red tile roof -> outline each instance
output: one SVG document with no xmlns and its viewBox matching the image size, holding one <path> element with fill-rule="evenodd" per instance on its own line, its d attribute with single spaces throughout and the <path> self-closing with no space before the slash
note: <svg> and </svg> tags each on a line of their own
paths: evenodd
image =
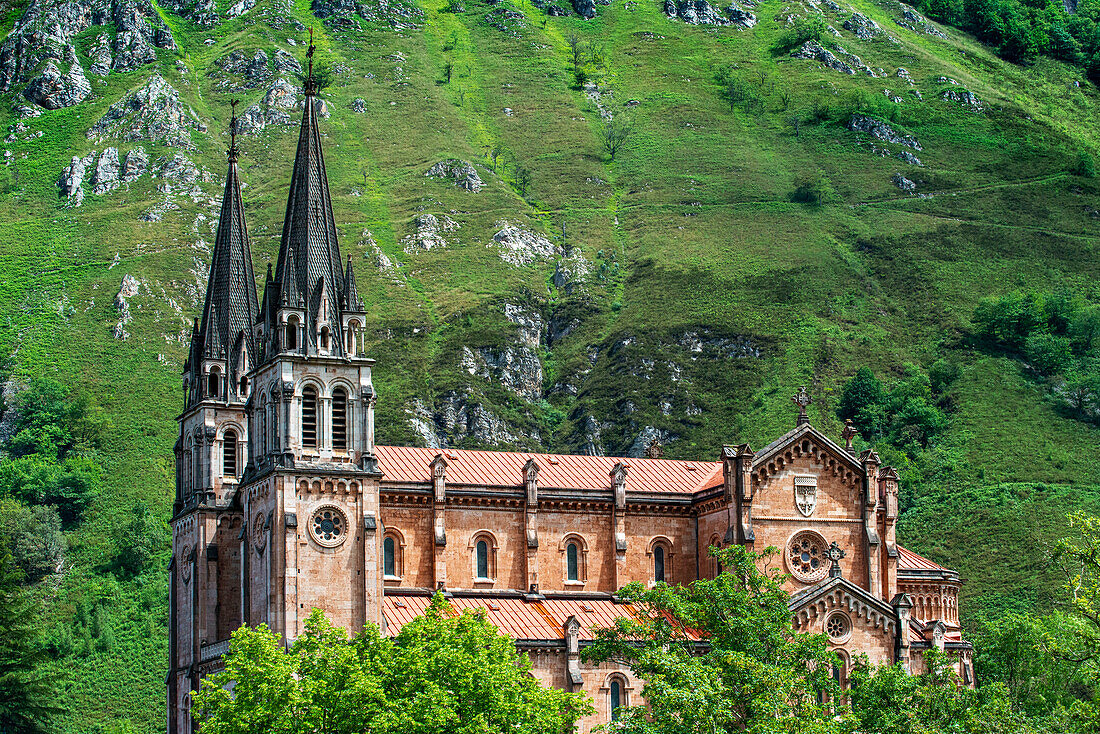
<svg viewBox="0 0 1100 734">
<path fill-rule="evenodd" d="M 898 571 L 949 571 L 949 569 L 939 565 L 928 559 L 898 545 Z"/>
<path fill-rule="evenodd" d="M 596 629 L 611 626 L 618 617 L 638 618 L 638 611 L 633 605 L 618 604 L 608 599 L 589 600 L 555 599 L 532 601 L 510 597 L 457 597 L 448 600 L 457 614 L 467 609 L 485 609 L 486 617 L 504 634 L 516 640 L 562 640 L 564 636 L 564 625 L 569 616 L 575 616 L 581 627 L 581 639 L 592 640 Z M 431 602 L 431 597 L 424 595 L 403 595 L 385 594 L 383 608 L 387 624 L 387 634 L 394 637 L 403 626 L 416 617 L 422 615 Z M 689 639 L 700 640 L 697 634 L 689 633 Z"/>
<path fill-rule="evenodd" d="M 692 493 L 721 485 L 722 479 L 722 466 L 720 462 L 708 462 L 639 458 L 624 458 L 578 455 L 560 455 L 489 451 L 383 446 L 375 446 L 378 463 L 384 475 L 383 482 L 410 483 L 426 483 L 432 481 L 429 466 L 436 455 L 443 454 L 447 461 L 447 484 L 504 487 L 520 487 L 524 484 L 523 467 L 532 457 L 539 466 L 539 487 L 547 489 L 586 490 L 611 490 L 610 474 L 616 463 L 623 462 L 627 472 L 626 487 L 631 492 Z"/>
</svg>

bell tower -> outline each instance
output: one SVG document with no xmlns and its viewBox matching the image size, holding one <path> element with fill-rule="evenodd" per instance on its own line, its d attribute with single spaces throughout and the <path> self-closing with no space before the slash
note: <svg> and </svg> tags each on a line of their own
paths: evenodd
<svg viewBox="0 0 1100 734">
<path fill-rule="evenodd" d="M 254 336 L 260 357 L 251 374 L 249 454 L 238 500 L 245 521 L 243 608 L 247 624 L 265 623 L 289 641 L 300 635 L 302 622 L 313 607 L 324 607 L 333 623 L 354 630 L 381 619 L 382 580 L 380 558 L 378 471 L 374 453 L 374 393 L 371 371 L 374 361 L 362 355 L 365 308 L 359 296 L 351 262 L 341 260 L 317 118 L 317 92 L 312 71 L 314 46 L 310 43 L 304 107 L 276 268 L 268 271 Z"/>
<path fill-rule="evenodd" d="M 180 431 L 175 449 L 176 488 L 172 522 L 173 557 L 170 567 L 170 668 L 168 676 L 169 732 L 191 731 L 186 714 L 190 691 L 197 688 L 204 646 L 226 638 L 243 620 L 241 605 L 234 602 L 241 573 L 240 531 L 243 518 L 235 506 L 237 491 L 245 465 L 250 459 L 247 440 L 250 426 L 247 404 L 252 389 L 248 377 L 259 357 L 253 331 L 259 313 L 247 230 L 244 220 L 237 166 L 236 115 L 231 118 L 231 145 L 228 151 L 228 168 L 202 317 L 194 323 L 188 359 L 183 370 L 184 406 L 178 419 Z"/>
</svg>

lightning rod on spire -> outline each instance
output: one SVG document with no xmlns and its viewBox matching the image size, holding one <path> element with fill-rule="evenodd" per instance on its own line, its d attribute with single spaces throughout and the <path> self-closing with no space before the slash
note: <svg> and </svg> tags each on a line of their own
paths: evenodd
<svg viewBox="0 0 1100 734">
<path fill-rule="evenodd" d="M 240 100 L 234 99 L 230 101 L 231 109 L 230 131 L 231 139 L 231 144 L 228 153 L 229 161 L 236 161 L 239 154 L 239 150 L 236 143 L 237 124 L 236 108 Z"/>
</svg>

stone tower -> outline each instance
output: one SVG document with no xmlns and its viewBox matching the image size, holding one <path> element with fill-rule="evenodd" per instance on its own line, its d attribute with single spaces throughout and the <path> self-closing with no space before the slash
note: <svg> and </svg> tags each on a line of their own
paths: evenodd
<svg viewBox="0 0 1100 734">
<path fill-rule="evenodd" d="M 195 323 L 183 378 L 184 408 L 179 418 L 180 434 L 175 448 L 176 490 L 172 523 L 173 559 L 171 566 L 170 667 L 168 678 L 169 730 L 176 731 L 180 711 L 186 712 L 190 691 L 198 685 L 202 643 L 223 638 L 243 622 L 241 605 L 225 604 L 218 590 L 227 593 L 239 579 L 242 563 L 239 536 L 243 520 L 236 498 L 240 477 L 248 458 L 250 376 L 259 355 L 253 329 L 259 314 L 247 229 L 244 221 L 237 167 L 238 152 L 233 134 L 223 199 L 202 317 Z M 235 131 L 235 116 L 230 129 Z"/>
<path fill-rule="evenodd" d="M 168 690 L 169 732 L 191 732 L 189 694 L 220 659 L 232 631 L 242 624 L 266 624 L 289 643 L 301 633 L 303 621 L 313 607 L 323 608 L 334 623 L 355 631 L 368 622 L 381 623 L 382 581 L 380 564 L 379 473 L 374 455 L 372 360 L 361 356 L 365 309 L 358 293 L 350 258 L 342 265 L 317 121 L 311 47 L 305 102 L 276 269 L 268 268 L 262 302 L 258 305 L 237 174 L 235 135 L 229 151 L 229 168 L 202 320 L 196 324 L 184 375 L 186 397 L 177 447 L 177 489 L 173 520 L 173 549 Z"/>
</svg>

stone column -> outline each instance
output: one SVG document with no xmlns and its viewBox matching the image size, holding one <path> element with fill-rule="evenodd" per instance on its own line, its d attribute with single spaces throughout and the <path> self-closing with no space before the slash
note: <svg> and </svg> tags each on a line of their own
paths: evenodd
<svg viewBox="0 0 1100 734">
<path fill-rule="evenodd" d="M 891 604 L 897 616 L 898 625 L 895 643 L 895 662 L 901 664 L 906 671 L 911 672 L 909 636 L 909 628 L 910 616 L 913 604 L 911 599 L 907 594 L 899 593 L 893 597 Z"/>
<path fill-rule="evenodd" d="M 617 589 L 624 585 L 627 577 L 626 561 L 627 543 L 625 528 L 627 468 L 619 461 L 614 466 L 609 474 L 613 493 L 613 545 L 615 556 L 613 587 Z"/>
<path fill-rule="evenodd" d="M 538 549 L 539 545 L 538 530 L 538 480 L 539 466 L 533 458 L 527 461 L 524 467 L 525 493 L 526 504 L 525 523 L 526 534 L 525 555 L 528 591 L 535 594 L 539 588 Z"/>
<path fill-rule="evenodd" d="M 281 382 L 282 410 L 282 416 L 279 424 L 277 434 L 279 436 L 280 452 L 285 455 L 292 451 L 292 428 L 294 393 L 293 383 L 288 381 Z"/>
<path fill-rule="evenodd" d="M 436 588 L 445 588 L 447 579 L 446 569 L 445 552 L 447 542 L 445 520 L 446 494 L 446 474 L 447 462 L 442 454 L 437 454 L 430 465 L 433 481 L 433 523 L 434 531 L 433 554 L 433 575 Z"/>
<path fill-rule="evenodd" d="M 860 454 L 860 461 L 864 470 L 863 488 L 864 500 L 862 508 L 865 532 L 865 545 L 869 586 L 870 593 L 877 598 L 884 599 L 881 568 L 881 542 L 876 528 L 878 516 L 878 472 L 880 460 L 876 452 L 869 449 Z"/>
</svg>

